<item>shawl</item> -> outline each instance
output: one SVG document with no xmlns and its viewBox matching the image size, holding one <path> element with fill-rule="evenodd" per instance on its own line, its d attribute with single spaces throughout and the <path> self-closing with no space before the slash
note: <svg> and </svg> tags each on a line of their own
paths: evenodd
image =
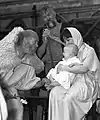
<svg viewBox="0 0 100 120">
<path fill-rule="evenodd" d="M 87 44 L 83 42 L 83 39 L 81 34 L 77 29 L 72 27 L 69 27 L 65 29 L 68 29 L 72 36 L 74 44 L 78 46 L 79 50 L 78 55 L 83 57 L 84 60 L 85 58 L 90 56 L 89 55 L 88 53 L 91 53 L 91 57 L 92 55 L 91 59 L 88 59 L 92 61 L 88 61 L 88 66 L 89 70 L 95 74 L 95 77 L 98 82 L 100 82 L 100 63 L 98 59 L 94 49 Z M 84 45 L 86 50 L 87 49 L 86 51 L 85 49 L 85 53 L 83 47 Z"/>
</svg>

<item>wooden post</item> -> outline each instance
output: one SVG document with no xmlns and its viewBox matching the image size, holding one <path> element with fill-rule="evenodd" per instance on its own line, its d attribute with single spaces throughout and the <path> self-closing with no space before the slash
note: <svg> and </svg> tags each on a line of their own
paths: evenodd
<svg viewBox="0 0 100 120">
<path fill-rule="evenodd" d="M 37 25 L 37 14 L 36 5 L 33 5 L 32 10 L 32 27 L 36 27 Z"/>
</svg>

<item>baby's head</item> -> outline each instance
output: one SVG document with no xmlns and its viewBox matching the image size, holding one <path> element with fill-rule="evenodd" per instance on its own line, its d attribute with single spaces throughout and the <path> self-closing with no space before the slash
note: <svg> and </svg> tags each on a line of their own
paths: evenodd
<svg viewBox="0 0 100 120">
<path fill-rule="evenodd" d="M 75 44 L 69 43 L 71 44 L 67 44 L 64 48 L 63 51 L 63 55 L 65 59 L 71 58 L 72 57 L 77 56 L 78 52 L 78 48 Z"/>
</svg>

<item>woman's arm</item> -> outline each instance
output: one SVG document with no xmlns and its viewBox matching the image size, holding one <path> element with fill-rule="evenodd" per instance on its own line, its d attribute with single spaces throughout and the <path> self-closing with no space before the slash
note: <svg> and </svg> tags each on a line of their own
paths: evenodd
<svg viewBox="0 0 100 120">
<path fill-rule="evenodd" d="M 76 74 L 80 74 L 88 72 L 89 68 L 88 70 L 88 67 L 87 67 L 82 64 L 77 64 L 73 65 L 72 67 L 70 67 L 66 65 L 67 66 L 63 65 L 62 65 L 61 69 L 63 70 L 61 71 L 66 71 L 71 72 Z"/>
<path fill-rule="evenodd" d="M 91 67 L 93 63 L 92 60 L 93 62 L 94 57 L 94 53 L 93 49 L 89 51 L 88 52 L 84 58 L 83 62 L 81 63 L 83 64 L 78 64 L 74 63 L 76 64 L 73 63 L 73 66 L 69 67 L 71 66 L 60 65 L 62 64 L 59 65 L 57 70 L 60 72 L 61 71 L 66 71 L 71 72 L 76 74 L 80 74 L 88 72 Z"/>
</svg>

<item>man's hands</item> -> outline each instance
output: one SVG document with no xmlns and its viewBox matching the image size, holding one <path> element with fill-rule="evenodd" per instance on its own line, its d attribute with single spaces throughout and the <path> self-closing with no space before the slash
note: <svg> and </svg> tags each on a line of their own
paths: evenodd
<svg viewBox="0 0 100 120">
<path fill-rule="evenodd" d="M 50 79 L 46 78 L 43 78 L 42 81 L 44 82 L 44 86 L 45 86 L 48 91 L 50 89 L 48 88 L 51 83 Z"/>
<path fill-rule="evenodd" d="M 43 84 L 50 84 L 51 83 L 50 79 L 46 78 L 44 78 L 41 80 L 45 83 Z"/>
<path fill-rule="evenodd" d="M 50 30 L 46 29 L 43 31 L 43 37 L 46 37 L 50 35 Z"/>
<path fill-rule="evenodd" d="M 48 91 L 57 86 L 61 86 L 60 85 L 57 81 L 55 81 L 53 82 L 47 86 L 46 87 L 46 88 Z"/>
</svg>

